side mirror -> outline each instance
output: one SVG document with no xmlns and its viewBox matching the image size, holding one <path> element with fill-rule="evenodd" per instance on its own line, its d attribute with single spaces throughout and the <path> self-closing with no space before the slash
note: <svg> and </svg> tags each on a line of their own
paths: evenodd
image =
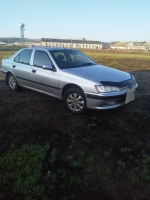
<svg viewBox="0 0 150 200">
<path fill-rule="evenodd" d="M 56 71 L 56 69 L 50 64 L 44 64 L 42 68 L 46 70 Z"/>
</svg>

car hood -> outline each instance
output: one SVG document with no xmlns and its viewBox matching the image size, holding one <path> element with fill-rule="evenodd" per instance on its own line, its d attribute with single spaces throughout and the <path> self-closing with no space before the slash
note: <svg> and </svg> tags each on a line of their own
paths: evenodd
<svg viewBox="0 0 150 200">
<path fill-rule="evenodd" d="M 131 75 L 130 74 L 119 70 L 104 66 L 100 65 L 91 65 L 93 66 L 89 66 L 79 67 L 75 68 L 63 69 L 63 71 L 73 75 L 79 76 L 93 81 L 98 83 L 106 81 L 109 82 L 120 82 L 131 79 Z"/>
</svg>

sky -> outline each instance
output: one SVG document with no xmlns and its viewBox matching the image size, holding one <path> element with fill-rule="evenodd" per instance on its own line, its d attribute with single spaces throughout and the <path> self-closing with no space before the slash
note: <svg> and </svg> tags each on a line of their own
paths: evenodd
<svg viewBox="0 0 150 200">
<path fill-rule="evenodd" d="M 86 40 L 92 40 L 106 42 L 120 41 L 124 42 L 132 41 L 136 41 L 140 42 L 145 41 L 150 41 L 150 0 L 0 0 L 0 37 L 20 37 L 19 23 L 25 23 L 24 37 L 27 38 L 37 39 L 46 38 L 69 39 L 79 39 L 86 38 Z"/>
</svg>

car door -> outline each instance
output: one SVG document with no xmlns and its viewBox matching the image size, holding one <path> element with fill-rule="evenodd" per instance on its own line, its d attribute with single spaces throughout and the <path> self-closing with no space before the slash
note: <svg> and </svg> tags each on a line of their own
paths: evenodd
<svg viewBox="0 0 150 200">
<path fill-rule="evenodd" d="M 15 76 L 19 85 L 31 87 L 30 77 L 31 67 L 30 63 L 31 59 L 31 55 L 33 50 L 31 49 L 25 49 L 19 53 L 15 58 L 12 64 L 12 72 Z"/>
<path fill-rule="evenodd" d="M 53 65 L 47 52 L 42 50 L 35 50 L 34 56 L 33 59 L 33 65 L 31 71 L 31 80 L 33 83 L 33 85 L 34 89 L 50 94 L 54 96 L 58 96 L 59 89 L 58 86 L 58 78 L 59 74 L 58 70 L 56 71 L 49 70 L 43 69 L 43 65 L 46 64 L 48 64 Z"/>
</svg>

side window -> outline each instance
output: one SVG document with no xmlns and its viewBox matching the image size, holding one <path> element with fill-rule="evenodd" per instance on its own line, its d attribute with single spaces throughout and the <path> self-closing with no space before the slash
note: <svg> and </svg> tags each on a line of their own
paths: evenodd
<svg viewBox="0 0 150 200">
<path fill-rule="evenodd" d="M 33 49 L 26 49 L 24 50 L 18 55 L 17 56 L 14 60 L 16 62 L 24 64 L 30 65 L 30 61 L 32 50 Z"/>
<path fill-rule="evenodd" d="M 52 66 L 52 63 L 48 55 L 45 51 L 35 51 L 34 59 L 33 64 L 33 65 L 37 67 L 41 67 L 41 69 L 43 65 L 46 64 L 51 64 Z"/>
</svg>

